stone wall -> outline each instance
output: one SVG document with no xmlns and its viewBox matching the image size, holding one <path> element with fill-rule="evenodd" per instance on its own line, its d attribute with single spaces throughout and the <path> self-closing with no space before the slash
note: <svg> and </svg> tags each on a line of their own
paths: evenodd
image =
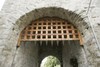
<svg viewBox="0 0 100 67">
<path fill-rule="evenodd" d="M 22 42 L 20 47 L 18 49 L 17 47 L 16 54 L 14 56 L 12 65 L 10 66 L 13 67 L 38 67 L 38 45 L 34 44 L 34 42 Z"/>
<path fill-rule="evenodd" d="M 63 47 L 63 58 L 62 56 L 63 60 L 63 67 L 72 67 L 71 60 L 72 58 L 76 58 L 78 63 L 78 67 L 89 67 L 87 61 L 83 47 L 81 46 L 80 45 L 79 41 L 66 41 Z M 75 64 L 75 63 L 74 62 L 74 64 Z"/>
<path fill-rule="evenodd" d="M 17 0 L 17 3 L 16 0 L 6 0 L 6 1 L 1 12 L 0 13 L 0 67 L 11 67 L 13 60 L 14 54 L 15 56 L 17 42 L 19 35 L 22 29 L 30 23 L 30 21 L 34 20 L 41 17 L 48 16 L 53 17 L 51 16 L 56 16 L 61 18 L 66 19 L 76 26 L 80 31 L 82 34 L 84 41 L 84 47 L 86 54 L 86 56 L 88 60 L 89 66 L 94 67 L 99 67 L 100 55 L 99 48 L 100 38 L 99 34 L 100 34 L 99 30 L 100 28 L 100 21 L 99 23 L 100 15 L 99 16 L 100 9 L 99 0 L 94 0 L 92 1 L 89 13 L 88 12 L 88 8 L 90 0 L 71 0 L 49 0 L 51 1 L 45 0 L 28 0 L 30 1 L 24 0 Z M 93 28 L 92 30 L 91 26 L 91 24 Z M 93 34 L 93 29 L 95 32 Z M 50 7 L 54 7 L 55 8 L 50 8 Z M 96 36 L 96 37 L 93 36 L 97 35 Z M 46 9 L 47 8 L 49 9 Z"/>
</svg>

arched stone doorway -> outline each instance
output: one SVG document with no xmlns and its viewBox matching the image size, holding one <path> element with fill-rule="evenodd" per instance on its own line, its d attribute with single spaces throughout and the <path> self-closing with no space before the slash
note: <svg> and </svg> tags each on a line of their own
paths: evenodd
<svg viewBox="0 0 100 67">
<path fill-rule="evenodd" d="M 62 53 L 62 45 L 61 44 L 57 45 L 56 42 L 53 42 L 52 46 L 49 41 L 48 45 L 46 45 L 43 41 L 44 44 L 40 46 L 39 44 L 39 51 L 38 56 L 39 54 L 38 58 L 39 66 L 40 67 L 40 65 L 43 59 L 46 57 L 51 55 L 57 57 L 59 60 L 61 64 L 61 67 L 63 67 Z"/>
<path fill-rule="evenodd" d="M 88 9 L 87 6 L 89 2 L 87 1 L 89 0 L 84 1 L 80 3 L 80 1 L 78 0 L 74 2 L 72 1 L 74 0 L 68 0 L 70 1 L 64 0 L 58 0 L 60 1 L 53 0 L 49 2 L 50 1 L 44 0 L 37 0 L 31 1 L 31 0 L 27 2 L 28 1 L 20 1 L 16 2 L 12 0 L 12 1 L 7 0 L 7 1 L 4 7 L 3 11 L 0 12 L 0 26 L 1 30 L 0 31 L 1 32 L 0 39 L 1 37 L 0 46 L 0 67 L 13 67 L 13 62 L 15 58 L 16 54 L 16 50 L 17 52 L 23 47 L 19 47 L 17 50 L 16 47 L 18 38 L 21 31 L 33 20 L 40 19 L 38 18 L 49 16 L 49 17 L 53 17 L 55 16 L 60 18 L 65 19 L 69 21 L 75 26 L 76 26 L 78 30 L 79 30 L 82 35 L 84 40 L 84 44 L 83 48 L 85 52 L 84 57 L 85 55 L 88 62 L 88 66 L 86 67 L 96 67 L 100 66 L 99 63 L 100 65 L 99 59 L 100 61 L 100 54 L 98 44 L 99 46 L 98 41 L 96 41 L 95 35 L 94 35 L 90 24 L 88 23 L 93 23 L 93 26 L 95 26 L 99 19 L 98 19 L 99 17 L 97 13 L 98 13 L 98 9 L 95 9 L 95 3 L 94 3 L 92 8 L 89 8 L 93 10 L 88 12 L 90 13 L 86 15 Z M 99 36 L 99 28 L 94 29 Z M 27 57 L 25 58 L 25 55 L 23 56 L 20 58 L 24 57 L 26 60 L 26 58 L 28 59 L 28 57 Z M 35 50 L 34 53 L 30 53 L 33 54 L 38 51 Z M 27 55 L 28 50 L 25 54 Z M 22 51 L 25 51 L 25 48 L 24 50 L 22 49 Z M 99 41 L 99 37 L 98 35 L 98 39 Z M 32 44 L 31 48 L 33 46 Z M 72 4 L 74 3 L 75 5 Z M 9 11 L 8 9 L 9 7 Z M 93 12 L 93 16 L 92 14 Z M 25 43 L 27 43 L 26 41 Z M 35 46 L 32 48 L 34 48 Z M 36 59 L 36 56 L 35 57 Z"/>
<path fill-rule="evenodd" d="M 48 56 L 47 56 L 44 58 L 43 59 L 41 62 L 40 67 L 61 67 L 61 62 L 59 58 L 55 56 L 51 55 L 50 55 Z"/>
<path fill-rule="evenodd" d="M 44 17 L 48 16 L 49 17 L 57 17 L 70 21 L 70 23 L 77 27 L 78 31 L 79 30 L 83 37 L 84 41 L 83 43 L 84 45 L 82 49 L 82 52 L 85 53 L 80 55 L 82 55 L 86 58 L 81 58 L 86 60 L 87 59 L 86 63 L 83 65 L 86 65 L 88 61 L 88 65 L 86 66 L 93 66 L 93 67 L 97 65 L 98 64 L 100 63 L 94 63 L 98 57 L 99 55 L 97 44 L 96 40 L 94 38 L 93 32 L 92 32 L 90 27 L 89 26 L 88 22 L 84 22 L 86 21 L 76 12 L 69 11 L 68 9 L 62 8 L 52 7 L 48 7 L 46 8 L 42 8 L 36 9 L 27 13 L 23 15 L 19 18 L 16 18 L 18 19 L 13 22 L 15 22 L 10 31 L 9 31 L 10 39 L 9 36 L 7 40 L 5 40 L 7 43 L 7 45 L 5 45 L 4 54 L 7 50 L 7 54 L 2 56 L 6 57 L 5 58 L 4 63 L 3 61 L 1 65 L 4 67 L 9 66 L 9 67 L 15 65 L 15 64 L 17 65 L 16 59 L 17 60 L 16 56 L 17 56 L 16 54 L 20 52 L 26 50 L 23 48 L 24 49 L 20 49 L 23 47 L 21 47 L 17 49 L 16 48 L 17 41 L 21 31 L 29 24 L 30 24 L 32 20 L 34 20 Z M 36 56 L 34 57 L 37 58 L 38 55 L 37 55 L 36 51 L 37 53 L 38 51 L 39 50 L 35 50 L 35 52 L 33 54 L 35 53 Z M 38 47 L 34 45 L 33 49 L 34 48 L 35 49 L 36 48 L 38 49 Z M 27 43 L 30 43 L 28 42 L 24 42 L 24 45 Z M 21 52 L 19 55 L 21 56 L 22 55 Z M 35 44 L 36 43 L 30 42 L 31 43 Z M 8 62 L 9 62 L 8 64 L 4 64 Z M 27 45 L 25 46 L 24 47 L 28 46 Z M 30 47 L 31 48 L 33 45 Z M 38 65 L 37 62 L 36 64 Z M 18 64 L 21 65 L 23 64 Z M 86 17 L 85 19 L 87 19 Z M 26 52 L 28 52 L 27 50 Z M 27 55 L 25 55 L 23 54 L 25 56 Z M 8 45 L 9 44 L 11 45 Z"/>
<path fill-rule="evenodd" d="M 83 67 L 85 63 L 86 59 L 85 60 L 84 52 L 82 50 L 81 45 L 82 41 L 81 36 L 79 32 L 76 27 L 66 20 L 56 17 L 46 17 L 38 19 L 34 21 L 33 21 L 27 26 L 22 31 L 19 38 L 19 42 L 18 44 L 19 48 L 17 53 L 15 57 L 14 67 L 31 67 L 35 66 L 36 67 L 40 67 L 40 64 L 44 57 L 49 56 L 47 55 L 52 55 L 58 57 L 61 63 L 61 67 L 70 67 L 74 65 L 76 65 L 80 67 Z M 78 61 L 71 63 L 70 63 L 72 58 L 74 58 Z M 19 63 L 16 63 L 17 62 Z"/>
</svg>

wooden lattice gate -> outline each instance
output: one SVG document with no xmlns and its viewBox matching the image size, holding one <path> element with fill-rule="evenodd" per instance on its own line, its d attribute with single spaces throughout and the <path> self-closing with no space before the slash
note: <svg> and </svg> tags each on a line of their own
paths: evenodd
<svg viewBox="0 0 100 67">
<path fill-rule="evenodd" d="M 21 41 L 49 41 L 58 40 L 56 41 L 61 40 L 80 40 L 80 43 L 82 43 L 82 38 L 79 32 L 76 27 L 75 28 L 72 24 L 65 20 L 58 18 L 53 18 L 55 17 L 51 18 L 50 17 L 48 18 L 47 16 L 46 18 L 42 18 L 31 22 L 31 24 L 30 24 L 23 30 L 22 31 L 19 38 L 19 42 L 18 46 L 19 46 Z"/>
</svg>

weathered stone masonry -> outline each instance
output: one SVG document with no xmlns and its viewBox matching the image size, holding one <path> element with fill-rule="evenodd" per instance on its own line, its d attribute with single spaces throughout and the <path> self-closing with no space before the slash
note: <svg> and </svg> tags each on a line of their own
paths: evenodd
<svg viewBox="0 0 100 67">
<path fill-rule="evenodd" d="M 1 12 L 0 13 L 0 67 L 11 67 L 12 65 L 13 59 L 16 52 L 16 47 L 18 38 L 21 31 L 24 28 L 33 20 L 43 17 L 48 16 L 50 17 L 57 16 L 57 17 L 65 19 L 69 21 L 76 26 L 78 30 L 82 33 L 84 41 L 84 50 L 86 54 L 86 58 L 88 63 L 87 62 L 88 66 L 86 67 L 99 67 L 100 65 L 100 48 L 98 46 L 100 42 L 100 23 L 99 21 L 100 17 L 100 4 L 99 6 L 100 1 L 98 0 L 93 0 L 90 7 L 88 15 L 87 12 L 90 0 L 71 0 L 50 0 L 52 1 L 44 0 L 28 0 L 30 1 L 24 0 L 6 0 L 6 1 Z M 91 30 L 91 26 L 92 24 L 92 26 L 94 30 L 94 34 L 93 33 L 92 28 Z M 96 42 L 94 35 L 95 33 L 97 40 Z M 90 22 L 91 24 L 90 26 Z"/>
</svg>

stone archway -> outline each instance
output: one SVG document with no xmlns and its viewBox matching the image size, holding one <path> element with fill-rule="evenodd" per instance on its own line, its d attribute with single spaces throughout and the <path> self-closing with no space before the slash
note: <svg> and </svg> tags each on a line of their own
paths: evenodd
<svg viewBox="0 0 100 67">
<path fill-rule="evenodd" d="M 83 37 L 84 41 L 83 45 L 84 44 L 83 48 L 84 46 L 83 51 L 84 49 L 86 54 L 84 55 L 86 56 L 88 61 L 86 63 L 88 62 L 88 66 L 93 66 L 98 64 L 93 63 L 95 64 L 92 63 L 95 62 L 94 59 L 91 60 L 87 58 L 93 58 L 91 57 L 97 58 L 96 55 L 97 57 L 98 55 L 98 49 L 96 41 L 94 38 L 94 35 L 92 33 L 94 32 L 92 32 L 90 27 L 87 21 L 86 23 L 84 20 L 80 15 L 68 10 L 62 8 L 52 7 L 48 7 L 46 8 L 42 8 L 34 10 L 28 13 L 27 13 L 20 18 L 16 23 L 15 29 L 19 31 L 20 33 L 22 29 L 26 26 L 33 20 L 43 17 L 47 16 L 50 17 L 54 17 L 55 16 L 60 18 L 65 19 L 71 22 L 71 24 L 72 24 L 77 27 L 77 28 L 81 33 Z M 86 18 L 84 19 L 89 19 L 87 18 Z M 92 46 L 93 49 L 91 49 Z M 95 54 L 96 56 L 94 57 Z"/>
<path fill-rule="evenodd" d="M 48 64 L 50 64 L 50 66 L 55 66 L 59 67 L 57 66 L 61 67 L 61 62 L 59 58 L 56 56 L 51 55 L 44 57 L 42 61 L 41 62 L 40 67 L 45 67 L 43 66 L 48 67 Z M 47 61 L 48 61 L 48 62 L 47 63 Z"/>
<path fill-rule="evenodd" d="M 81 16 L 71 11 L 65 10 L 67 9 L 53 7 L 50 7 L 46 8 L 42 8 L 34 10 L 28 13 L 27 13 L 19 18 L 14 25 L 12 30 L 11 32 L 13 36 L 11 36 L 11 43 L 10 41 L 6 41 L 11 45 L 6 45 L 5 50 L 6 48 L 8 49 L 8 46 L 10 47 L 9 48 L 13 48 L 10 50 L 15 51 L 15 48 L 12 47 L 15 47 L 18 39 L 18 37 L 21 31 L 33 20 L 35 20 L 39 18 L 47 16 L 52 17 L 56 16 L 57 17 L 68 20 L 69 21 L 74 25 L 76 26 L 78 30 L 82 33 L 84 41 L 83 45 L 84 43 L 87 58 L 90 65 L 88 66 L 96 65 L 95 63 L 93 64 L 91 63 L 96 62 L 94 60 L 96 57 L 93 56 L 96 55 L 97 55 L 96 51 L 98 50 L 96 46 L 95 48 L 96 43 L 94 42 L 96 42 L 92 37 L 95 35 L 91 34 L 91 28 L 89 28 L 89 26 L 83 19 L 82 17 L 81 19 Z M 14 52 L 13 52 L 9 54 L 9 56 L 7 56 L 7 57 L 5 56 L 8 60 L 8 61 L 11 60 L 12 61 L 9 63 L 12 63 L 7 65 L 11 65 L 9 66 L 13 65 L 13 61 L 14 57 L 11 57 L 11 59 L 9 59 L 9 57 L 10 56 L 15 55 L 14 54 Z M 88 60 L 91 58 L 93 59 L 91 60 Z M 92 47 L 93 49 L 90 48 Z M 94 59 L 93 58 L 92 57 L 94 57 Z M 6 63 L 6 60 L 5 61 Z"/>
<path fill-rule="evenodd" d="M 38 59 L 39 67 L 40 67 L 40 65 L 43 59 L 46 57 L 52 55 L 50 56 L 54 56 L 58 58 L 61 64 L 61 67 L 63 67 L 63 63 L 62 54 L 62 46 L 63 48 L 62 44 L 57 45 L 56 42 L 53 42 L 52 46 L 49 41 L 48 45 L 45 44 L 41 45 L 39 44 L 38 50 L 39 48 L 38 56 L 39 54 Z"/>
<path fill-rule="evenodd" d="M 80 45 L 80 35 L 78 31 L 75 26 L 74 26 L 69 22 L 63 19 L 55 17 L 47 17 L 45 18 L 41 18 L 34 21 L 27 26 L 26 27 L 22 32 L 21 32 L 19 41 L 21 41 L 21 44 L 17 46 L 19 46 L 19 47 L 16 55 L 14 61 L 14 66 L 12 67 L 29 67 L 27 66 L 33 67 L 33 66 L 37 67 L 37 66 L 39 67 L 41 62 L 43 58 L 49 55 L 52 55 L 58 57 L 58 59 L 59 59 L 61 63 L 61 67 L 65 67 L 67 66 L 69 67 L 74 66 L 70 64 L 70 59 L 76 57 L 77 61 L 78 61 L 76 65 L 80 66 L 78 67 L 83 67 L 83 66 L 88 64 L 84 63 L 87 61 L 84 55 L 84 53 L 81 46 Z M 82 60 L 83 59 L 85 60 Z M 33 63 L 35 64 L 32 64 Z"/>
<path fill-rule="evenodd" d="M 24 27 L 25 29 L 25 25 L 26 27 L 31 21 L 44 17 L 58 17 L 69 21 L 70 23 L 71 21 L 71 25 L 72 24 L 78 28 L 79 31 L 80 29 L 80 33 L 81 32 L 87 28 L 88 28 L 88 24 L 85 22 L 81 16 L 71 11 L 63 9 L 64 8 L 50 7 L 44 8 L 46 7 L 42 8 L 36 9 L 28 13 L 27 13 L 19 18 L 15 24 L 16 25 L 15 28 L 22 30 Z"/>
</svg>

